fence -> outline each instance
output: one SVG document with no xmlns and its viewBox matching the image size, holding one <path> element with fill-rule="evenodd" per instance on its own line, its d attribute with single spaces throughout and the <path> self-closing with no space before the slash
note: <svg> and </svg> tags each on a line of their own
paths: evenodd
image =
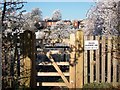
<svg viewBox="0 0 120 90">
<path fill-rule="evenodd" d="M 100 82 L 118 82 L 119 77 L 118 70 L 119 72 L 118 68 L 119 64 L 118 65 L 117 55 L 118 57 L 117 52 L 117 42 L 115 42 L 115 41 L 117 37 L 113 36 L 105 37 L 106 36 L 99 37 L 101 36 L 94 36 L 96 37 L 90 36 L 86 36 L 85 35 L 84 40 L 98 40 L 99 42 L 99 49 L 97 50 L 85 50 L 84 53 L 84 84 L 88 83 L 86 82 L 91 82 L 95 81 Z"/>
<path fill-rule="evenodd" d="M 79 54 L 79 53 L 83 54 L 83 60 L 82 58 L 77 61 L 78 62 L 82 62 L 80 67 L 79 70 L 81 69 L 82 70 L 80 74 L 78 75 L 80 76 L 82 80 L 78 81 L 78 84 L 82 83 L 82 84 L 78 86 L 81 87 L 85 84 L 95 82 L 104 82 L 113 83 L 113 85 L 117 85 L 118 82 L 120 82 L 120 62 L 119 64 L 120 57 L 119 59 L 120 54 L 119 41 L 120 37 L 119 36 L 83 36 L 83 33 L 82 35 L 81 32 L 83 31 L 78 31 L 78 33 L 76 37 L 77 37 L 76 39 L 77 41 L 76 46 L 78 50 L 79 51 L 79 48 L 83 47 L 84 48 L 83 51 L 81 52 L 76 53 Z M 94 50 L 90 49 L 92 50 L 86 50 L 84 47 L 84 45 L 85 41 L 89 41 L 87 40 L 97 40 L 98 42 L 98 49 Z M 84 37 L 83 38 L 82 42 L 83 41 L 84 42 L 80 43 L 78 41 L 82 39 L 82 38 L 79 38 L 80 35 Z M 77 58 L 82 57 L 82 55 L 78 56 Z M 76 66 L 78 66 L 77 64 Z M 82 60 L 84 61 L 81 61 Z M 76 73 L 77 75 L 77 72 Z M 76 79 L 77 81 L 77 78 Z"/>
<path fill-rule="evenodd" d="M 57 61 L 49 57 L 49 63 L 44 63 L 43 65 L 39 64 L 39 66 L 47 66 L 47 67 L 51 65 L 58 72 L 53 72 L 53 71 L 49 73 L 49 71 L 45 72 L 36 72 L 36 66 L 35 68 L 36 63 L 35 52 L 35 36 L 33 32 L 27 31 L 20 35 L 20 40 L 18 41 L 16 37 L 15 40 L 16 49 L 14 51 L 12 46 L 9 49 L 9 45 L 6 45 L 2 47 L 6 49 L 1 50 L 3 55 L 2 59 L 3 71 L 2 73 L 4 78 L 3 79 L 3 84 L 4 86 L 13 87 L 16 85 L 14 81 L 14 78 L 10 78 L 16 75 L 19 77 L 22 75 L 20 68 L 21 63 L 20 61 L 22 60 L 23 63 L 23 59 L 21 59 L 20 60 L 20 56 L 24 56 L 22 57 L 29 56 L 30 58 L 31 66 L 27 67 L 31 68 L 30 73 L 30 82 L 31 87 L 34 87 L 42 85 L 45 86 L 66 86 L 69 88 L 79 88 L 83 87 L 84 84 L 95 82 L 104 82 L 113 83 L 113 85 L 117 85 L 120 81 L 120 36 L 84 36 L 84 34 L 82 31 L 78 30 L 75 35 L 73 33 L 70 39 L 70 46 L 67 47 L 61 47 L 62 48 L 64 48 L 62 52 L 61 51 L 61 55 L 64 54 L 63 56 L 67 56 L 66 53 L 70 56 L 70 58 L 66 60 L 65 61 L 66 57 L 62 58 L 65 59 L 61 61 Z M 58 82 L 52 83 L 54 82 L 37 83 L 36 77 L 36 73 L 39 76 L 48 76 L 53 77 L 58 76 L 62 78 L 62 83 Z M 85 49 L 85 45 L 84 43 L 89 40 L 96 40 L 98 43 L 98 49 L 92 50 L 94 49 L 88 50 Z M 67 67 L 66 71 L 61 69 Z M 26 67 L 28 62 L 26 59 Z M 65 48 L 69 48 L 70 50 L 65 49 Z M 71 62 L 73 63 L 71 66 Z M 20 82 L 18 82 L 19 86 Z M 60 47 L 58 47 L 56 48 L 60 48 Z M 10 42 L 9 40 L 8 43 Z M 11 42 L 10 45 L 12 44 Z"/>
</svg>

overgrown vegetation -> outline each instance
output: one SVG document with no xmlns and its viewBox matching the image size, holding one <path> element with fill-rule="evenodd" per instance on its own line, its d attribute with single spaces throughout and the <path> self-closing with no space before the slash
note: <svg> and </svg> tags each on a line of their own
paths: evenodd
<svg viewBox="0 0 120 90">
<path fill-rule="evenodd" d="M 83 88 L 84 89 L 88 89 L 86 88 L 90 89 L 88 88 L 92 89 L 90 88 L 94 89 L 98 89 L 102 88 L 100 89 L 104 88 L 108 88 L 112 90 L 113 89 L 114 89 L 113 85 L 109 83 L 106 82 L 102 83 L 92 82 L 94 83 L 89 83 L 84 85 Z"/>
</svg>

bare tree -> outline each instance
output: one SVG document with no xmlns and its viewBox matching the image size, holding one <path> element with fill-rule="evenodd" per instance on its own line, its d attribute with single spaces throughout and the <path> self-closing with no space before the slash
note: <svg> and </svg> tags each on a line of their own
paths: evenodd
<svg viewBox="0 0 120 90">
<path fill-rule="evenodd" d="M 30 78 L 29 74 L 30 74 L 30 72 L 31 71 L 24 68 L 25 67 L 24 63 L 22 66 L 23 59 L 25 58 L 23 54 L 24 54 L 23 51 L 24 51 L 20 45 L 21 41 L 22 43 L 24 42 L 20 40 L 24 39 L 22 37 L 24 36 L 21 33 L 23 30 L 24 32 L 23 27 L 24 23 L 26 23 L 22 13 L 25 11 L 21 9 L 24 5 L 24 2 L 20 2 L 18 1 L 14 2 L 10 1 L 12 2 L 5 2 L 3 3 L 2 12 L 2 18 L 0 22 L 2 24 L 0 24 L 2 28 L 2 88 L 14 88 L 18 89 L 21 86 L 27 82 L 21 84 L 21 79 L 29 80 Z M 26 71 L 29 72 L 26 76 L 27 77 L 22 77 L 26 75 L 23 75 L 21 74 L 25 74 Z M 21 73 L 21 69 L 23 66 L 24 69 Z M 28 84 L 27 84 L 28 86 L 30 85 Z M 29 83 L 28 81 L 27 83 Z"/>
<path fill-rule="evenodd" d="M 31 18 L 33 21 L 42 20 L 42 11 L 38 8 L 34 8 L 31 13 Z"/>
<path fill-rule="evenodd" d="M 62 19 L 62 15 L 60 10 L 58 9 L 54 11 L 53 12 L 52 19 L 55 20 L 61 20 Z"/>
<path fill-rule="evenodd" d="M 119 23 L 119 2 L 117 1 L 111 0 L 113 1 L 107 0 L 99 0 L 94 7 L 90 9 L 87 15 L 87 18 L 84 29 L 86 35 L 116 35 L 120 34 L 119 31 L 119 27 L 118 29 Z"/>
<path fill-rule="evenodd" d="M 42 15 L 42 11 L 38 8 L 34 8 L 32 11 L 25 14 L 24 14 L 23 18 L 26 20 L 26 24 L 25 22 L 23 28 L 25 30 L 29 30 L 34 31 L 38 30 L 38 27 L 36 27 L 41 25 L 38 23 L 43 20 Z M 40 25 L 34 26 L 37 24 L 38 24 Z"/>
</svg>

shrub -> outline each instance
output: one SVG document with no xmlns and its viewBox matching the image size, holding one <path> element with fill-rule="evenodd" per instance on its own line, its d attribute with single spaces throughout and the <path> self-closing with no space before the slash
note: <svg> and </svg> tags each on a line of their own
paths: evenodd
<svg viewBox="0 0 120 90">
<path fill-rule="evenodd" d="M 120 90 L 120 84 L 118 84 L 115 88 L 119 90 Z"/>
<path fill-rule="evenodd" d="M 114 88 L 112 84 L 105 82 L 106 83 L 102 83 L 92 82 L 94 83 L 85 84 L 83 87 L 83 89 L 88 88 L 93 88 L 91 89 L 100 88 L 106 88 L 113 89 Z"/>
</svg>

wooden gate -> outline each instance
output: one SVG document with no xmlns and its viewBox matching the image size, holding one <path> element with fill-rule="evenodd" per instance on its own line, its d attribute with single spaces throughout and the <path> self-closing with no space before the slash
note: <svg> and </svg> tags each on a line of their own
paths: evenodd
<svg viewBox="0 0 120 90">
<path fill-rule="evenodd" d="M 67 53 L 69 55 L 69 59 L 67 60 L 65 60 L 65 57 L 63 61 L 59 60 L 55 60 L 52 56 L 53 52 L 51 51 L 46 52 L 48 53 L 43 53 L 47 56 L 48 60 L 46 63 L 44 59 L 42 62 L 38 63 L 38 66 L 46 66 L 46 67 L 51 65 L 55 68 L 55 72 L 49 72 L 49 71 L 47 72 L 39 71 L 40 69 L 37 70 L 37 76 L 40 77 L 46 77 L 48 76 L 53 77 L 60 76 L 62 81 L 63 82 L 49 82 L 51 81 L 47 82 L 43 82 L 41 81 L 37 82 L 37 86 L 64 86 L 68 88 L 81 88 L 81 87 L 83 84 L 83 78 L 82 80 L 83 76 L 83 32 L 77 32 L 76 35 L 73 34 L 70 36 L 69 45 L 68 47 L 64 46 L 59 46 L 56 48 L 64 48 L 64 52 L 62 53 Z M 42 52 L 37 50 L 37 54 L 41 53 Z M 70 50 L 70 51 L 65 49 L 65 48 L 69 48 Z M 62 67 L 66 70 L 61 70 L 61 68 Z M 57 52 L 60 54 L 60 53 L 62 54 L 61 52 Z M 54 45 L 53 48 L 55 48 Z M 47 67 L 46 69 L 48 69 Z M 67 68 L 69 69 L 66 69 Z"/>
<path fill-rule="evenodd" d="M 68 88 L 81 88 L 86 84 L 96 82 L 100 83 L 103 82 L 113 83 L 113 85 L 117 85 L 117 84 L 120 80 L 120 60 L 120 47 L 119 43 L 120 37 L 118 36 L 84 36 L 84 34 L 82 30 L 78 30 L 74 36 L 73 34 L 70 38 L 70 43 L 71 43 L 69 47 L 72 50 L 69 52 L 67 52 L 70 56 L 69 60 L 65 61 L 66 60 L 60 61 L 56 61 L 52 56 L 53 52 L 51 51 L 46 52 L 48 53 L 44 53 L 47 57 L 49 62 L 45 62 L 45 61 L 39 63 L 39 66 L 48 66 L 52 65 L 54 67 L 55 71 L 56 72 L 44 72 L 41 70 L 40 72 L 38 69 L 37 73 L 38 77 L 43 77 L 41 76 L 48 77 L 46 76 L 55 77 L 60 76 L 62 80 L 62 82 L 56 82 L 58 81 L 52 82 L 46 82 L 39 81 L 37 82 L 37 86 L 65 86 Z M 98 49 L 94 50 L 85 50 L 84 48 L 84 44 L 86 40 L 97 40 L 98 42 Z M 69 67 L 69 69 L 65 72 L 61 70 L 61 66 Z M 48 69 L 47 67 L 46 69 Z"/>
<path fill-rule="evenodd" d="M 61 79 L 53 81 L 53 80 L 50 81 L 46 79 L 45 80 L 44 82 L 41 81 L 37 82 L 37 86 L 64 86 L 68 88 L 75 88 L 75 77 L 73 77 L 69 76 L 72 75 L 74 76 L 75 73 L 73 73 L 75 70 L 75 66 L 73 65 L 74 66 L 70 65 L 70 64 L 68 59 L 66 59 L 66 55 L 63 59 L 64 60 L 60 60 L 61 59 L 59 58 L 56 59 L 60 59 L 58 60 L 57 61 L 54 57 L 53 59 L 53 54 L 56 54 L 57 52 L 57 56 L 58 55 L 62 54 L 58 51 L 58 53 L 55 49 L 54 51 L 52 50 L 51 50 L 46 53 L 46 57 L 47 57 L 49 61 L 45 61 L 45 60 L 38 63 L 38 66 L 43 66 L 41 71 L 38 70 L 37 75 L 38 77 L 52 77 L 54 79 L 55 77 L 59 78 L 57 77 L 61 77 Z M 69 58 L 69 56 L 71 57 L 71 61 L 74 61 L 75 57 L 75 51 L 72 51 L 71 54 L 66 50 L 65 49 L 69 49 L 69 47 L 67 46 L 53 46 L 51 47 L 50 45 L 50 48 L 64 49 L 65 52 L 67 56 L 67 53 Z M 50 68 L 50 71 L 46 71 L 42 70 L 46 67 L 46 69 L 49 69 Z M 42 51 L 38 51 L 39 53 Z M 51 68 L 51 66 L 52 66 L 54 67 Z M 48 46 L 47 48 L 49 48 Z M 42 55 L 44 55 L 43 53 Z M 49 79 L 51 78 L 47 78 Z"/>
</svg>

